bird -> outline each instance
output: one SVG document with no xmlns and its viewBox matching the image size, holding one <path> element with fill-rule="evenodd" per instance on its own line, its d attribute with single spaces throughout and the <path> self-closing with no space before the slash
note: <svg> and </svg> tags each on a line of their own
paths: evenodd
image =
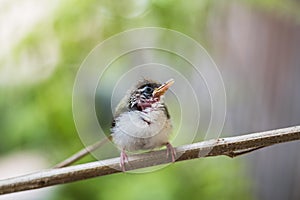
<svg viewBox="0 0 300 200">
<path fill-rule="evenodd" d="M 145 79 L 140 81 L 130 90 L 127 93 L 115 109 L 114 118 L 112 122 L 111 133 L 112 141 L 119 149 L 121 151 L 120 156 L 120 166 L 123 172 L 125 169 L 125 162 L 129 160 L 126 152 L 136 152 L 142 150 L 147 150 L 147 151 L 166 146 L 167 150 L 167 156 L 171 155 L 172 162 L 175 162 L 176 153 L 169 140 L 172 130 L 172 125 L 169 112 L 164 102 L 164 95 L 174 82 L 174 80 L 172 79 L 162 84 L 153 80 Z"/>
<path fill-rule="evenodd" d="M 167 150 L 167 159 L 170 155 L 172 162 L 175 162 L 176 156 L 176 151 L 169 141 L 172 131 L 172 124 L 169 112 L 164 101 L 164 95 L 175 82 L 172 78 L 164 83 L 162 83 L 149 79 L 142 79 L 129 90 L 127 92 L 116 107 L 113 117 L 110 130 L 110 136 L 89 146 L 73 155 L 67 159 L 54 166 L 54 168 L 59 168 L 67 166 L 73 163 L 89 153 L 90 152 L 96 150 L 108 141 L 112 141 L 120 151 L 120 167 L 122 171 L 126 172 L 125 165 L 126 161 L 129 162 L 127 152 L 150 151 L 165 146 Z"/>
</svg>

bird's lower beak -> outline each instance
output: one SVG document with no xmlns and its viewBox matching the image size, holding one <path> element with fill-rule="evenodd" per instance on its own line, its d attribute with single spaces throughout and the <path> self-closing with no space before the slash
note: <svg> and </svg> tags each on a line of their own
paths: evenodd
<svg viewBox="0 0 300 200">
<path fill-rule="evenodd" d="M 152 95 L 154 96 L 152 97 L 159 97 L 163 95 L 163 93 L 164 95 L 166 91 L 172 86 L 175 81 L 172 79 L 169 80 L 165 83 L 163 84 L 159 87 L 155 89 L 154 90 Z"/>
</svg>

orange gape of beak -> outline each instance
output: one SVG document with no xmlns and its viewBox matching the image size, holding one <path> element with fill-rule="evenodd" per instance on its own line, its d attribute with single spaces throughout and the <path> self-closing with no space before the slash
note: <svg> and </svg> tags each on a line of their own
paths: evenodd
<svg viewBox="0 0 300 200">
<path fill-rule="evenodd" d="M 154 89 L 154 90 L 152 94 L 154 98 L 160 97 L 161 96 L 173 85 L 175 81 L 172 79 L 169 80 L 165 83 L 163 84 L 159 87 Z"/>
</svg>

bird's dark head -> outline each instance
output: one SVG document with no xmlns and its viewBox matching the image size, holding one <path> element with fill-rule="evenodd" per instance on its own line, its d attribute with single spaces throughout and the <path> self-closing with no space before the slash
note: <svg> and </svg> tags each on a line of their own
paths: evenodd
<svg viewBox="0 0 300 200">
<path fill-rule="evenodd" d="M 143 110 L 147 108 L 152 106 L 152 104 L 159 102 L 164 94 L 174 82 L 174 80 L 172 79 L 163 84 L 150 80 L 144 80 L 139 83 L 138 84 L 132 92 L 130 96 L 129 103 L 129 109 L 134 109 L 142 111 Z"/>
</svg>

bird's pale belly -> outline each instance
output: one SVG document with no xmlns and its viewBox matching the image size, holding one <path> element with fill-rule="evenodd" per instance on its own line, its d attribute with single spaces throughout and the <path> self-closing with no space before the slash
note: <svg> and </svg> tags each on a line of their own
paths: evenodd
<svg viewBox="0 0 300 200">
<path fill-rule="evenodd" d="M 149 150 L 157 148 L 167 144 L 168 143 L 170 134 L 172 129 L 171 123 L 162 110 L 156 110 L 148 112 L 134 111 L 124 113 L 117 117 L 116 120 L 115 125 L 112 129 L 112 135 L 113 141 L 121 150 L 132 151 L 145 150 Z"/>
</svg>

